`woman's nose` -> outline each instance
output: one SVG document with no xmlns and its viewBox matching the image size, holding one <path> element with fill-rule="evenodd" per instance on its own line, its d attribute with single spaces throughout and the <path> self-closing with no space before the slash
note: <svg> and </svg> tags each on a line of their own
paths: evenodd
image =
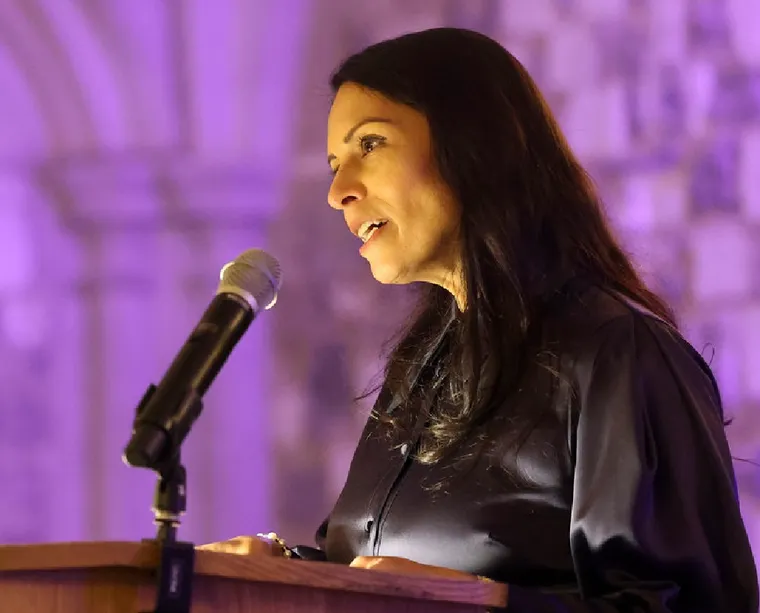
<svg viewBox="0 0 760 613">
<path fill-rule="evenodd" d="M 366 189 L 362 182 L 351 177 L 348 173 L 343 173 L 342 168 L 335 176 L 328 192 L 328 200 L 329 204 L 333 209 L 340 210 L 352 203 L 352 202 L 361 200 L 366 197 Z"/>
</svg>

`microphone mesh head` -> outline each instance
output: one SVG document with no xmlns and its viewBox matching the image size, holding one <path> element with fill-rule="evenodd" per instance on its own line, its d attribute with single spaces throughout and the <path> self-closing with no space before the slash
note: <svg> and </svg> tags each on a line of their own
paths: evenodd
<svg viewBox="0 0 760 613">
<path fill-rule="evenodd" d="M 245 298 L 256 312 L 262 309 L 269 309 L 275 304 L 281 284 L 281 269 L 278 261 L 265 251 L 257 249 L 251 249 L 242 253 L 234 260 L 223 267 L 220 273 L 220 283 L 217 289 L 217 293 L 235 293 Z"/>
</svg>

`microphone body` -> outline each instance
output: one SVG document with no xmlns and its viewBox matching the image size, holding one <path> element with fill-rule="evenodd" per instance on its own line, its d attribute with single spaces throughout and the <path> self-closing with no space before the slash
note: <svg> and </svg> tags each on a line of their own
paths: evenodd
<svg viewBox="0 0 760 613">
<path fill-rule="evenodd" d="M 247 302 L 235 294 L 223 293 L 215 296 L 165 374 L 158 387 L 158 391 L 168 388 L 183 387 L 192 389 L 200 396 L 204 395 L 226 361 L 234 347 L 247 330 L 255 316 L 253 309 Z"/>
<path fill-rule="evenodd" d="M 263 252 L 251 250 L 223 268 L 218 291 L 157 386 L 151 385 L 138 407 L 131 438 L 124 451 L 123 458 L 128 465 L 156 469 L 172 460 L 190 429 L 202 410 L 202 399 L 234 348 L 261 309 L 259 305 L 273 306 L 279 286 L 279 267 L 275 259 Z"/>
</svg>

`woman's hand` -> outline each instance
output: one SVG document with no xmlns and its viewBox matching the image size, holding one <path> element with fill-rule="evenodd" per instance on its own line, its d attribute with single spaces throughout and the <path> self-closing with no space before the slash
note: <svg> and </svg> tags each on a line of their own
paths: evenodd
<svg viewBox="0 0 760 613">
<path fill-rule="evenodd" d="M 283 556 L 283 549 L 278 543 L 263 536 L 239 536 L 231 539 L 219 542 L 214 542 L 197 546 L 196 549 L 203 550 L 241 555 Z"/>
<path fill-rule="evenodd" d="M 361 556 L 355 558 L 350 565 L 351 567 L 368 569 L 400 574 L 423 576 L 439 577 L 453 579 L 478 581 L 483 579 L 477 576 L 462 571 L 418 563 L 405 558 L 395 557 L 377 557 Z"/>
</svg>

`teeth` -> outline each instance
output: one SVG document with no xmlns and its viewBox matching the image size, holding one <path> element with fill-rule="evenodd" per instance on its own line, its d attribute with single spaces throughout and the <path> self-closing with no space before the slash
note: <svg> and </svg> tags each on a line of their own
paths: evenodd
<svg viewBox="0 0 760 613">
<path fill-rule="evenodd" d="M 370 239 L 379 228 L 379 226 L 373 226 L 371 230 L 365 235 L 364 234 L 361 239 L 365 244 Z"/>
<path fill-rule="evenodd" d="M 360 227 L 358 231 L 358 235 L 365 244 L 371 237 L 377 229 L 386 223 L 386 221 L 378 219 L 379 220 L 371 220 L 363 223 Z"/>
</svg>

